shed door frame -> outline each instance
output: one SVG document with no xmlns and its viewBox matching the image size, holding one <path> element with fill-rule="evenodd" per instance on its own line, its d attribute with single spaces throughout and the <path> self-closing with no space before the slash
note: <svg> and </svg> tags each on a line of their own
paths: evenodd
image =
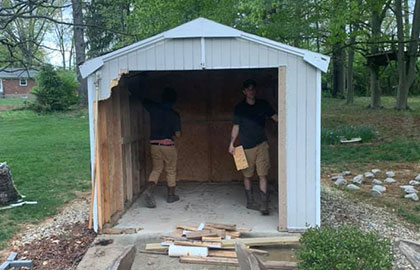
<svg viewBox="0 0 420 270">
<path fill-rule="evenodd" d="M 287 168 L 286 145 L 286 131 L 287 127 L 286 122 L 286 78 L 287 66 L 279 66 L 278 71 L 278 131 L 278 163 L 278 200 L 279 220 L 278 231 L 288 231 L 287 224 Z"/>
</svg>

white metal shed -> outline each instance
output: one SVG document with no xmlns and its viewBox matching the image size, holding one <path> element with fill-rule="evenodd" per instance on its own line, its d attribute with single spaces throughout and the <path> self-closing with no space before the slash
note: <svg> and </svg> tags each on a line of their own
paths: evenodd
<svg viewBox="0 0 420 270">
<path fill-rule="evenodd" d="M 242 78 L 256 75 L 261 82 L 268 78 L 276 83 L 275 88 L 277 92 L 268 95 L 274 105 L 278 105 L 279 117 L 278 136 L 275 140 L 278 147 L 275 155 L 279 193 L 279 230 L 288 231 L 299 231 L 311 226 L 320 225 L 320 167 L 321 71 L 327 72 L 330 57 L 283 44 L 229 27 L 204 18 L 198 18 L 175 28 L 107 54 L 90 60 L 80 66 L 82 76 L 88 79 L 90 135 L 93 192 L 92 217 L 95 231 L 118 216 L 141 190 L 147 174 L 145 150 L 147 143 L 143 133 L 147 128 L 146 121 L 140 105 L 131 100 L 127 89 L 134 86 L 142 87 L 142 81 L 148 80 L 147 88 L 156 89 L 162 86 L 158 82 L 172 77 L 172 83 L 185 84 L 195 80 L 193 84 L 186 86 L 192 99 L 201 88 L 196 85 L 201 81 L 206 80 L 206 85 L 222 81 L 224 86 L 234 79 L 237 84 Z M 194 98 L 207 104 L 205 100 L 213 100 L 213 104 L 200 119 L 197 112 L 186 114 L 186 118 L 192 121 L 185 124 L 197 131 L 197 121 L 212 121 L 211 113 L 215 114 L 214 119 L 222 118 L 231 113 L 225 110 L 223 115 L 216 109 L 224 107 L 215 103 L 222 102 L 213 96 L 207 96 L 203 93 Z M 231 123 L 225 121 L 206 124 L 212 128 L 230 131 Z M 191 181 L 196 176 L 185 173 L 183 177 Z M 225 88 L 218 95 L 230 95 Z M 210 173 L 211 177 L 223 178 L 223 176 Z M 262 87 L 271 88 L 273 83 L 269 83 Z M 95 164 L 95 154 L 101 158 Z M 214 151 L 207 144 L 208 151 Z"/>
</svg>

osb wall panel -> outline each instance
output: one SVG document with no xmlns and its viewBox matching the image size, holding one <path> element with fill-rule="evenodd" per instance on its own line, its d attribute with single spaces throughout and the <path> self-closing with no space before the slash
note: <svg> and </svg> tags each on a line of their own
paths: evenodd
<svg viewBox="0 0 420 270">
<path fill-rule="evenodd" d="M 234 106 L 244 98 L 241 91 L 243 81 L 250 78 L 256 79 L 258 86 L 258 97 L 266 99 L 277 111 L 277 70 L 273 69 L 263 70 L 240 70 L 173 72 L 149 72 L 140 74 L 138 83 L 132 90 L 141 91 L 141 95 L 159 102 L 162 89 L 168 86 L 175 88 L 178 94 L 178 100 L 174 109 L 179 112 L 181 119 L 182 137 L 176 141 L 178 152 L 178 180 L 208 181 L 223 181 L 242 180 L 242 175 L 235 168 L 233 159 L 227 151 L 231 132 Z M 270 146 L 270 152 L 272 167 L 269 177 L 274 182 L 277 178 L 277 127 L 271 120 L 267 120 L 266 131 Z M 147 176 L 150 172 L 152 167 L 149 146 L 147 146 L 146 156 Z M 149 129 L 148 113 L 144 117 L 144 128 Z M 165 181 L 165 174 L 163 173 L 160 180 Z M 148 130 L 145 141 L 147 145 Z"/>
</svg>

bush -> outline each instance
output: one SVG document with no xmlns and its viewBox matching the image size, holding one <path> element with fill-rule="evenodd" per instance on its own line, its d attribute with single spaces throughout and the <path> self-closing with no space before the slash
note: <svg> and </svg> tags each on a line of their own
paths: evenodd
<svg viewBox="0 0 420 270">
<path fill-rule="evenodd" d="M 376 132 L 373 126 L 360 125 L 362 126 L 345 126 L 333 129 L 322 128 L 321 133 L 321 144 L 339 144 L 341 138 L 349 139 L 359 137 L 361 137 L 363 142 L 367 142 L 373 140 L 376 136 Z"/>
<path fill-rule="evenodd" d="M 36 97 L 35 102 L 29 105 L 30 108 L 37 111 L 57 111 L 68 110 L 71 105 L 77 103 L 78 99 L 76 92 L 78 85 L 74 75 L 70 72 L 66 71 L 55 71 L 51 65 L 46 65 L 39 71 L 35 79 L 36 81 L 36 86 L 32 88 L 32 92 Z"/>
<path fill-rule="evenodd" d="M 341 226 L 337 228 L 328 227 L 312 228 L 304 233 L 300 241 L 303 246 L 297 251 L 298 265 L 298 269 L 305 270 L 363 270 L 391 270 L 393 258 L 391 248 L 391 244 L 389 240 L 381 240 L 376 234 L 364 232 L 357 228 L 346 226 Z"/>
</svg>

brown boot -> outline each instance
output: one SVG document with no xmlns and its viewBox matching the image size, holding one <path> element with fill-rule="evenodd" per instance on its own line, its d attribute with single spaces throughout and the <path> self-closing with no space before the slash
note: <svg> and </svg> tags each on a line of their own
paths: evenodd
<svg viewBox="0 0 420 270">
<path fill-rule="evenodd" d="M 259 208 L 258 206 L 255 202 L 253 196 L 252 190 L 245 190 L 246 198 L 247 199 L 246 208 L 254 210 L 257 210 L 258 212 Z"/>
<path fill-rule="evenodd" d="M 268 202 L 268 193 L 265 193 L 261 191 L 261 200 L 260 211 L 262 214 L 263 215 L 269 215 Z"/>
<path fill-rule="evenodd" d="M 178 201 L 180 199 L 178 195 L 175 195 L 175 186 L 173 187 L 168 187 L 168 192 L 167 201 L 168 203 L 172 203 Z"/>
<path fill-rule="evenodd" d="M 148 185 L 144 194 L 145 194 L 145 198 L 146 206 L 149 208 L 154 208 L 156 207 L 156 203 L 153 194 L 154 189 L 156 185 L 154 182 L 148 182 Z"/>
</svg>

